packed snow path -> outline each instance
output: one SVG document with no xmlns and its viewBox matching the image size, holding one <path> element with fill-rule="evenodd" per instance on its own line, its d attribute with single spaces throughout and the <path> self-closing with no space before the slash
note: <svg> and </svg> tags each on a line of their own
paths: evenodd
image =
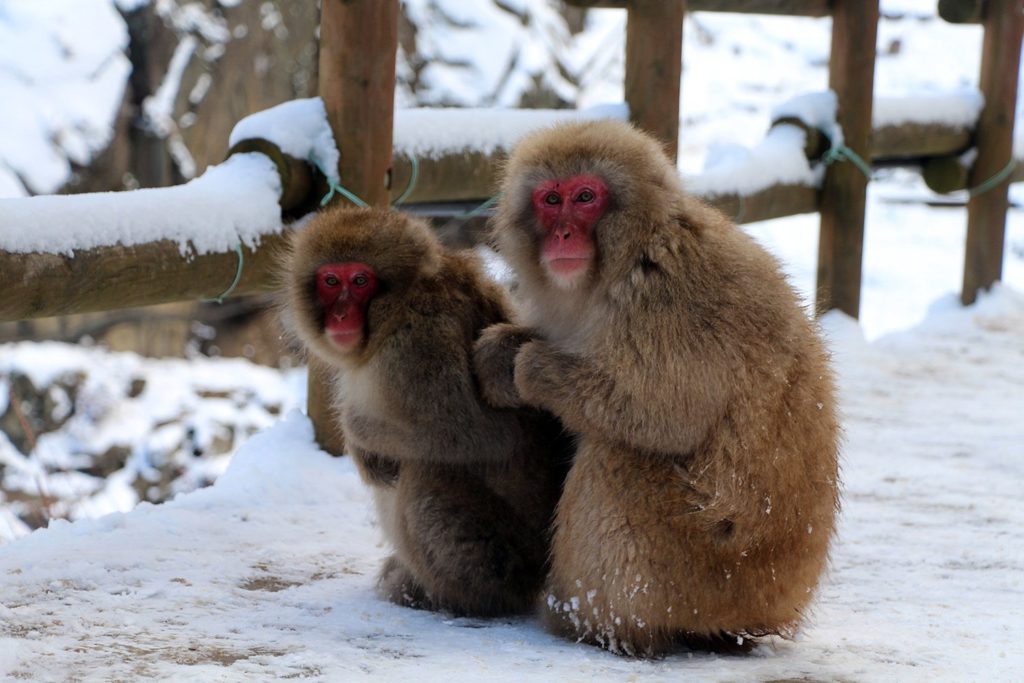
<svg viewBox="0 0 1024 683">
<path fill-rule="evenodd" d="M 375 573 L 385 553 L 366 492 L 348 459 L 332 459 L 314 448 L 308 422 L 297 413 L 247 443 L 213 487 L 180 497 L 172 503 L 70 524 L 61 521 L 0 548 L 0 677 L 35 680 L 167 679 L 224 681 L 302 677 L 325 680 L 516 680 L 837 680 L 852 681 L 1011 680 L 1024 670 L 1024 323 L 1024 295 L 1003 288 L 970 309 L 937 308 L 918 329 L 868 345 L 853 322 L 833 314 L 825 320 L 841 382 L 845 426 L 843 514 L 830 572 L 807 627 L 795 642 L 773 641 L 742 657 L 681 653 L 659 661 L 633 661 L 548 636 L 531 618 L 484 621 L 411 610 L 382 602 L 372 591 Z"/>
</svg>

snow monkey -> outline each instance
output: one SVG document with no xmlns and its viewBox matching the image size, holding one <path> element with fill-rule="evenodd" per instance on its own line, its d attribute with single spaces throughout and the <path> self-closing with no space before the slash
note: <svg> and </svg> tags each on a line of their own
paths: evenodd
<svg viewBox="0 0 1024 683">
<path fill-rule="evenodd" d="M 379 210 L 340 209 L 323 212 L 293 237 L 285 264 L 287 311 L 302 342 L 336 372 L 334 395 L 346 441 L 364 480 L 372 487 L 385 534 L 395 549 L 379 576 L 379 588 L 386 598 L 403 605 L 481 616 L 530 611 L 536 604 L 546 572 L 551 520 L 572 449 L 557 420 L 536 409 L 493 408 L 481 399 L 472 370 L 472 345 L 484 326 L 510 321 L 510 308 L 502 288 L 484 278 L 471 255 L 445 251 L 425 223 L 401 214 Z"/>
<path fill-rule="evenodd" d="M 794 633 L 825 568 L 837 507 L 837 424 L 832 377 L 823 345 L 775 260 L 720 213 L 684 193 L 676 170 L 655 141 L 621 122 L 566 124 L 527 136 L 513 152 L 507 166 L 494 228 L 497 245 L 516 273 L 526 310 L 524 328 L 505 323 L 488 328 L 476 345 L 474 360 L 485 396 L 496 406 L 526 405 L 551 410 L 579 441 L 556 513 L 551 565 L 542 612 L 555 631 L 629 655 L 654 656 L 676 645 L 747 650 L 758 635 Z"/>
</svg>

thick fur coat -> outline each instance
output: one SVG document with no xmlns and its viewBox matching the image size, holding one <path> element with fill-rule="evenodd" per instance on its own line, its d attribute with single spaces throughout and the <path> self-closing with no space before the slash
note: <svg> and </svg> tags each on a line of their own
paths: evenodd
<svg viewBox="0 0 1024 683">
<path fill-rule="evenodd" d="M 425 223 L 390 211 L 339 209 L 322 213 L 294 237 L 285 265 L 288 309 L 299 338 L 334 370 L 336 404 L 347 444 L 366 482 L 372 485 L 385 534 L 396 550 L 379 577 L 382 593 L 396 603 L 463 614 L 484 615 L 524 612 L 535 603 L 547 566 L 550 521 L 570 453 L 558 421 L 536 409 L 495 408 L 482 401 L 470 362 L 473 343 L 484 326 L 510 321 L 510 309 L 503 290 L 483 277 L 471 255 L 445 251 Z M 327 263 L 365 263 L 374 269 L 380 288 L 365 310 L 365 344 L 351 352 L 339 353 L 324 335 L 324 314 L 314 294 L 317 268 Z"/>
<path fill-rule="evenodd" d="M 702 646 L 742 644 L 761 634 L 791 635 L 802 621 L 824 570 L 838 504 L 838 430 L 832 374 L 814 322 L 808 318 L 774 258 L 717 211 L 684 193 L 675 167 L 652 139 L 620 122 L 568 124 L 527 137 L 508 162 L 494 233 L 500 251 L 515 270 L 526 311 L 525 326 L 498 325 L 487 330 L 477 346 L 476 361 L 486 397 L 496 405 L 525 405 L 552 411 L 579 442 L 558 508 L 544 612 L 552 629 L 627 654 L 651 656 L 682 642 Z M 609 209 L 595 225 L 596 263 L 585 282 L 570 290 L 555 287 L 539 263 L 539 228 L 529 196 L 539 182 L 582 174 L 595 174 L 611 188 Z"/>
</svg>

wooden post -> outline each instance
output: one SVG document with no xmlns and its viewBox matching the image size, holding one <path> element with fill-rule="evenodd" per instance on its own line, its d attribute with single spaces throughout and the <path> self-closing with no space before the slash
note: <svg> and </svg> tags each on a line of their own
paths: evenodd
<svg viewBox="0 0 1024 683">
<path fill-rule="evenodd" d="M 819 315 L 835 307 L 856 318 L 859 313 L 866 193 L 868 179 L 853 162 L 839 161 L 828 166 L 822 191 L 817 282 L 817 310 Z M 833 4 L 833 19 L 829 82 L 838 97 L 838 122 L 843 132 L 845 145 L 865 159 L 870 159 L 874 69 L 879 4 L 878 0 L 835 0 Z"/>
<path fill-rule="evenodd" d="M 670 157 L 675 160 L 678 146 L 679 109 L 682 67 L 682 46 L 683 22 L 686 5 L 686 0 L 635 0 L 628 5 L 625 57 L 625 98 L 630 110 L 631 121 L 663 142 Z"/>
<path fill-rule="evenodd" d="M 393 127 L 393 115 L 399 10 L 398 0 L 323 0 L 321 14 L 319 70 L 319 89 L 340 154 L 338 173 L 342 185 L 369 204 L 386 207 L 388 200 L 387 174 L 391 164 Z M 345 446 L 330 402 L 327 369 L 311 357 L 308 384 L 307 411 L 314 424 L 318 442 L 324 450 L 340 456 Z"/>
<path fill-rule="evenodd" d="M 969 187 L 981 188 L 1008 168 L 1012 154 L 1022 39 L 1024 35 L 1024 9 L 1020 0 L 986 0 L 984 19 L 984 35 L 979 86 L 985 98 L 985 105 L 980 115 L 976 131 L 977 157 L 969 177 Z M 964 306 L 974 302 L 979 289 L 988 289 L 1001 278 L 1004 246 L 1009 176 L 993 187 L 976 192 L 968 201 L 968 218 L 963 285 L 961 300 Z"/>
</svg>

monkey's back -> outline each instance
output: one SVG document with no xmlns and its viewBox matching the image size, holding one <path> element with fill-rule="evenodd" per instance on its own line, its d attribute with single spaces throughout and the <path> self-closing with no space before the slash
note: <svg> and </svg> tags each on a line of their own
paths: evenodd
<svg viewBox="0 0 1024 683">
<path fill-rule="evenodd" d="M 546 572 L 551 520 L 564 477 L 570 446 L 555 418 L 534 409 L 503 410 L 490 407 L 474 391 L 473 410 L 480 410 L 494 429 L 514 435 L 500 454 L 482 434 L 479 459 L 451 462 L 411 459 L 403 460 L 394 487 L 377 490 L 378 507 L 398 561 L 410 570 L 412 582 L 424 592 L 419 604 L 464 614 L 485 615 L 525 611 L 534 604 Z M 466 406 L 445 404 L 456 397 L 435 394 L 429 386 L 429 375 L 439 370 L 470 373 L 473 342 L 485 326 L 510 320 L 511 310 L 503 290 L 483 277 L 474 259 L 468 254 L 445 253 L 439 271 L 419 283 L 406 299 L 408 327 L 415 330 L 433 330 L 435 334 L 396 336 L 379 349 L 374 381 L 386 404 L 399 396 L 416 401 L 413 393 L 423 391 L 421 410 L 435 420 L 455 421 L 447 427 L 472 429 L 473 425 L 457 424 Z"/>
</svg>

